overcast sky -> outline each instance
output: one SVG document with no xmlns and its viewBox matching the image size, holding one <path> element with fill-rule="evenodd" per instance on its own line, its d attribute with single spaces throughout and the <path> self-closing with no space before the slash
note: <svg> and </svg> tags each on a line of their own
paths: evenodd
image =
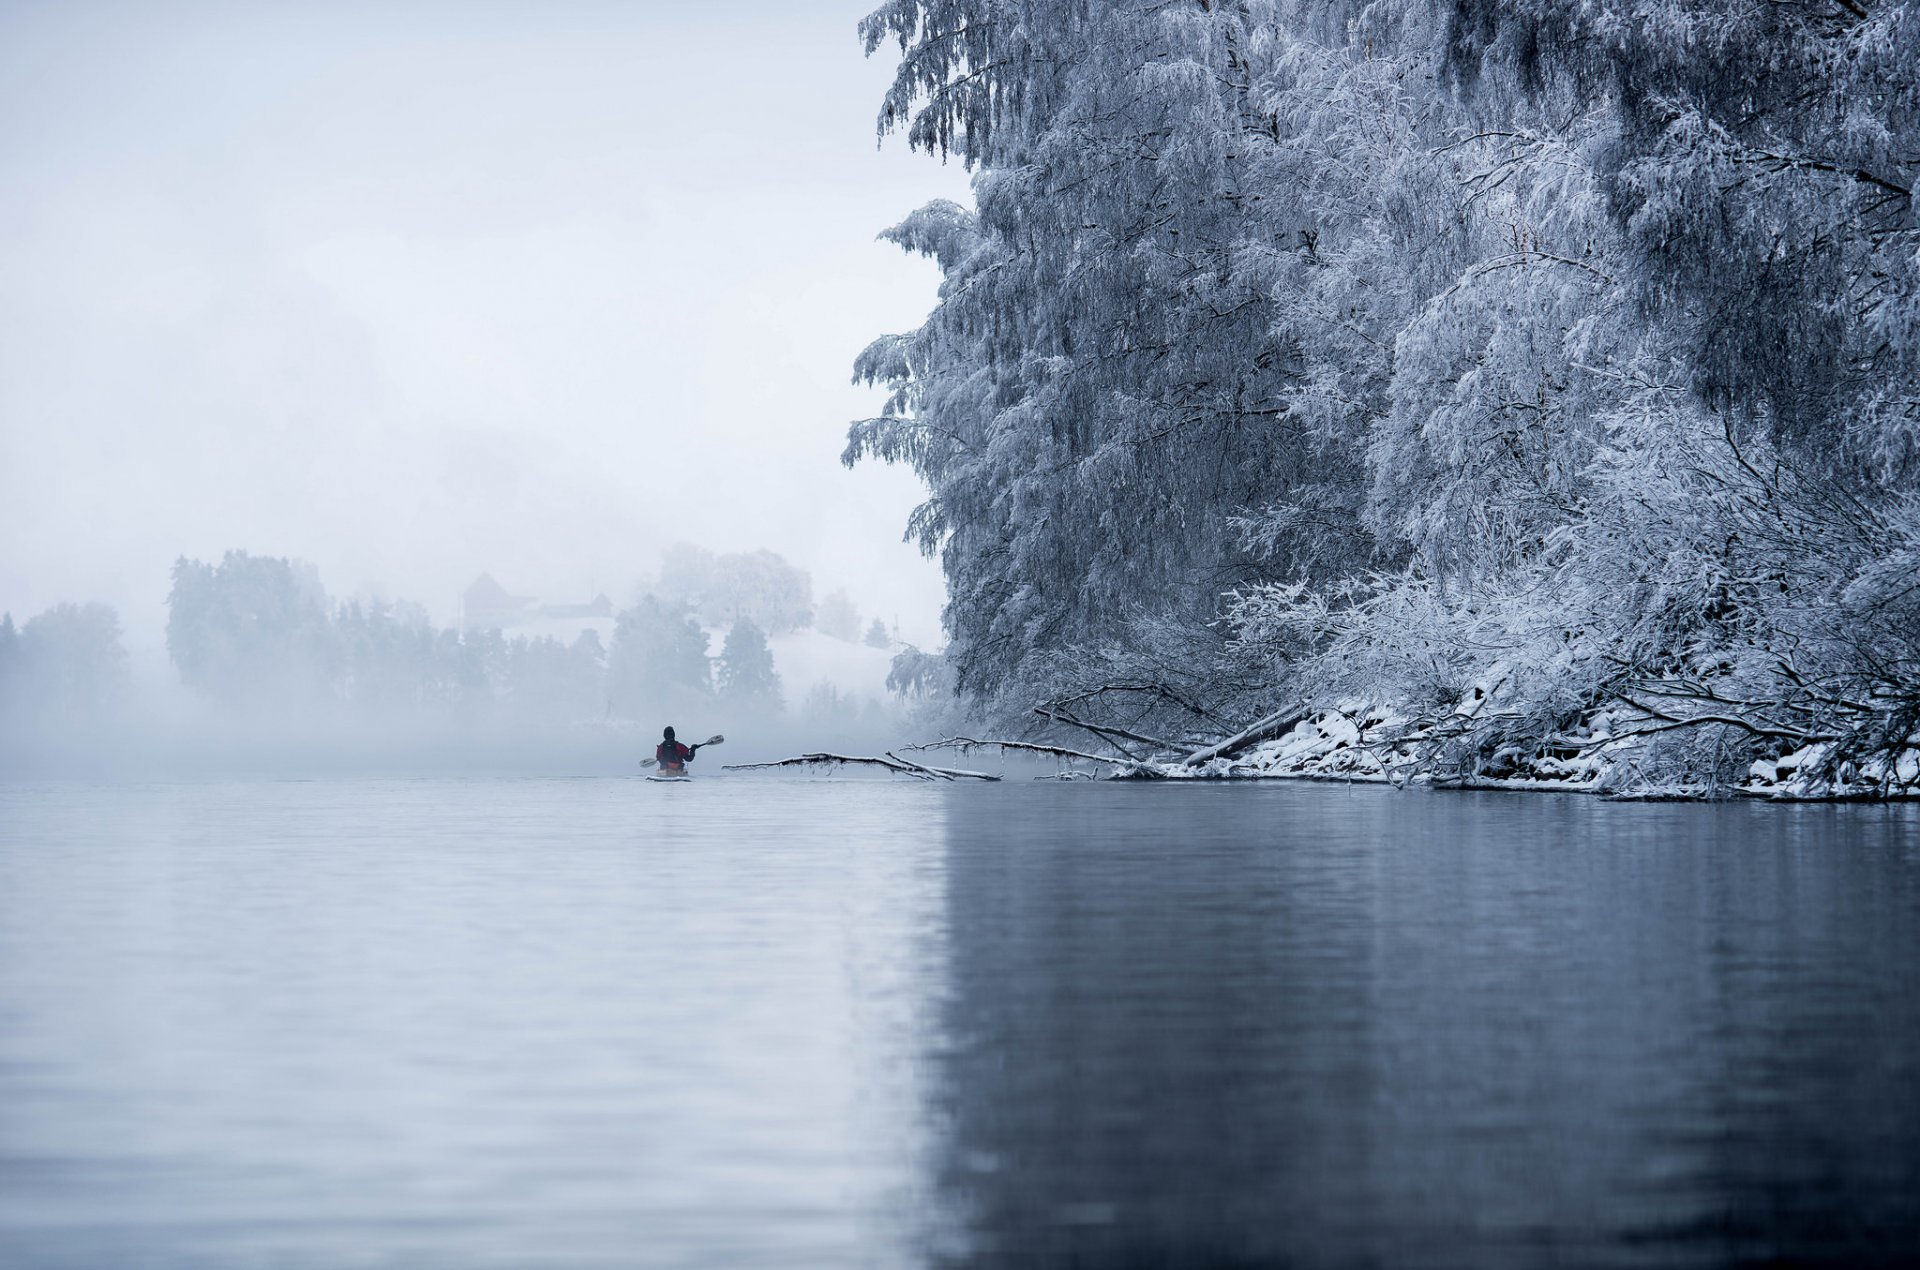
<svg viewBox="0 0 1920 1270">
<path fill-rule="evenodd" d="M 872 411 L 878 394 L 848 385 L 850 361 L 873 335 L 916 326 L 933 301 L 937 273 L 873 236 L 931 197 L 966 198 L 965 173 L 891 142 L 876 150 L 873 121 L 892 61 L 863 58 L 853 30 L 868 2 L 681 4 L 526 2 L 359 5 L 0 4 L 0 605 L 21 619 L 63 599 L 117 604 L 133 646 L 157 647 L 170 561 L 236 549 L 311 559 L 336 597 L 372 588 L 454 620 L 457 594 L 484 567 L 512 591 L 565 601 L 603 590 L 623 605 L 666 541 L 682 536 L 724 551 L 770 546 L 814 573 L 816 595 L 841 585 L 921 643 L 936 639 L 941 579 L 899 535 L 920 488 L 905 470 L 837 464 L 847 421 Z"/>
</svg>

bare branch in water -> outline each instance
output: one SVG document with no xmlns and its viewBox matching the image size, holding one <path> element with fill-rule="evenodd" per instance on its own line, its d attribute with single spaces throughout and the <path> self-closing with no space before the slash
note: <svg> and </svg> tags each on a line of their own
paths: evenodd
<svg viewBox="0 0 1920 1270">
<path fill-rule="evenodd" d="M 815 752 L 775 761 L 724 766 L 722 770 L 738 771 L 793 767 L 849 765 L 870 765 L 921 780 L 952 780 L 961 778 L 997 781 L 1001 777 L 991 774 L 959 769 L 939 768 L 904 760 L 890 753 L 882 757 L 845 755 L 822 752 Z"/>
<path fill-rule="evenodd" d="M 898 754 L 888 750 L 885 757 L 896 762 L 943 779 L 976 779 L 990 781 L 997 781 L 1002 778 L 997 775 L 965 769 L 935 767 L 900 758 Z"/>
<path fill-rule="evenodd" d="M 1071 759 L 1078 759 L 1118 766 L 1130 766 L 1136 761 L 1123 756 L 1101 755 L 1060 747 L 1019 741 L 998 740 L 955 736 L 930 743 L 904 746 L 900 748 L 910 751 L 924 751 L 949 749 L 966 754 L 976 749 L 994 747 Z"/>
</svg>

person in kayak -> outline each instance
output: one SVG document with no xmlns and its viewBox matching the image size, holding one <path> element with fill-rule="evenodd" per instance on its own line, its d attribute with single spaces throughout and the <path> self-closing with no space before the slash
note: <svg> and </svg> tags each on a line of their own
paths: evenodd
<svg viewBox="0 0 1920 1270">
<path fill-rule="evenodd" d="M 689 746 L 676 741 L 674 727 L 668 726 L 664 728 L 663 739 L 656 749 L 656 765 L 662 773 L 684 775 L 686 762 L 694 758 L 699 746 Z"/>
</svg>

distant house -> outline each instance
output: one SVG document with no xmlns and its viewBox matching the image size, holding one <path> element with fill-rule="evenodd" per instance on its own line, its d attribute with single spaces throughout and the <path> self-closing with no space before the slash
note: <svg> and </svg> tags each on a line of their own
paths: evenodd
<svg viewBox="0 0 1920 1270">
<path fill-rule="evenodd" d="M 463 626 L 468 629 L 485 629 L 509 627 L 520 623 L 534 615 L 535 601 L 530 597 L 512 596 L 494 580 L 489 573 L 483 572 L 465 591 L 462 598 Z"/>
<path fill-rule="evenodd" d="M 542 605 L 537 612 L 544 617 L 565 619 L 572 618 L 611 618 L 614 613 L 612 602 L 602 593 L 596 595 L 591 602 L 584 604 Z"/>
<path fill-rule="evenodd" d="M 603 637 L 611 636 L 614 608 L 612 601 L 602 592 L 585 604 L 541 604 L 535 597 L 511 595 L 484 571 L 464 592 L 462 598 L 463 626 L 467 629 L 502 629 L 514 627 L 534 627 L 526 632 L 531 638 L 546 635 L 567 637 L 589 628 L 599 630 Z"/>
</svg>

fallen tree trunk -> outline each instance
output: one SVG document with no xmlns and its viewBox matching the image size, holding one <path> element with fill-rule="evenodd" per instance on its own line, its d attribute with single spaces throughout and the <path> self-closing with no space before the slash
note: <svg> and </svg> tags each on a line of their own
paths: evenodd
<svg viewBox="0 0 1920 1270">
<path fill-rule="evenodd" d="M 1303 705 L 1286 708 L 1263 718 L 1231 737 L 1190 754 L 1182 761 L 1184 766 L 1197 766 L 1217 758 L 1229 756 L 1256 743 L 1284 733 L 1306 718 L 1311 712 L 1309 707 Z"/>
<path fill-rule="evenodd" d="M 952 780 L 960 778 L 997 781 L 1002 778 L 993 774 L 967 770 L 935 767 L 902 759 L 891 753 L 881 756 L 843 755 L 825 752 L 816 752 L 774 761 L 722 766 L 725 771 L 757 770 L 787 767 L 848 765 L 869 765 L 922 780 Z"/>
</svg>

